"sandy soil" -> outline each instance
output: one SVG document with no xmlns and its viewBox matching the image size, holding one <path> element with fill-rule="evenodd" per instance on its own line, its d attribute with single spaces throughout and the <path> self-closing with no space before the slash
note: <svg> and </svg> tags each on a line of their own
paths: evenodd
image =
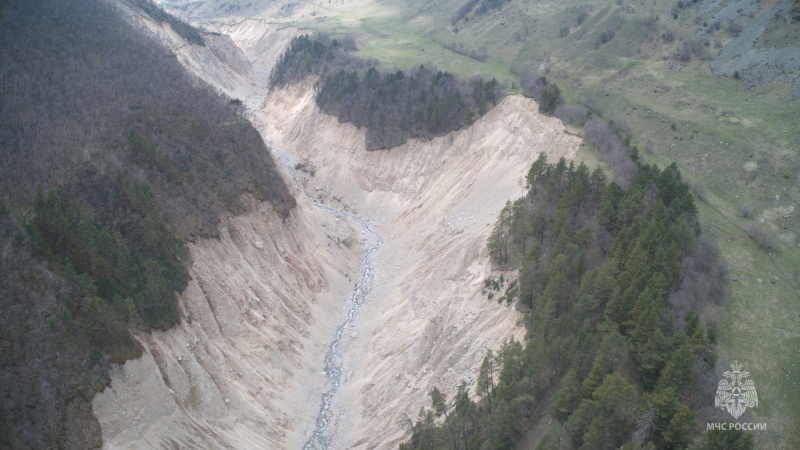
<svg viewBox="0 0 800 450">
<path fill-rule="evenodd" d="M 509 96 L 473 126 L 427 142 L 412 141 L 389 151 L 365 152 L 363 131 L 319 112 L 313 100 L 312 78 L 301 85 L 270 93 L 254 121 L 269 143 L 314 165 L 316 176 L 306 176 L 307 190 L 326 202 L 349 209 L 368 219 L 387 242 L 376 256 L 374 283 L 366 306 L 344 346 L 347 382 L 333 404 L 337 418 L 332 448 L 393 448 L 405 435 L 406 416 L 415 419 L 420 406 L 428 404 L 427 392 L 436 385 L 451 397 L 462 379 L 472 381 L 487 350 L 510 338 L 522 339 L 524 331 L 517 324 L 518 315 L 513 308 L 488 301 L 481 293 L 482 281 L 491 273 L 485 241 L 504 203 L 521 195 L 524 174 L 539 152 L 545 151 L 551 159 L 574 156 L 581 141 L 565 132 L 561 122 L 538 114 L 535 102 L 520 96 Z"/>
<path fill-rule="evenodd" d="M 540 151 L 552 158 L 573 158 L 580 143 L 557 120 L 539 115 L 534 101 L 511 95 L 470 127 L 427 142 L 412 141 L 389 151 L 365 152 L 363 131 L 321 113 L 313 102 L 313 77 L 296 86 L 264 94 L 258 86 L 291 37 L 303 31 L 273 26 L 254 20 L 229 26 L 230 38 L 217 36 L 224 55 L 208 62 L 202 52 L 186 50 L 184 65 L 225 93 L 229 81 L 251 109 L 252 119 L 266 141 L 299 162 L 309 162 L 315 175 L 299 172 L 298 207 L 284 223 L 263 204 L 254 205 L 253 213 L 223 220 L 221 239 L 192 243 L 192 282 L 179 299 L 185 320 L 170 331 L 140 335 L 146 354 L 114 370 L 111 387 L 95 397 L 94 406 L 107 448 L 148 448 L 166 446 L 202 448 L 301 448 L 311 434 L 326 384 L 322 373 L 323 358 L 348 305 L 352 288 L 360 272 L 366 237 L 353 225 L 314 206 L 299 189 L 316 201 L 357 213 L 386 241 L 372 261 L 373 276 L 366 302 L 342 341 L 344 384 L 333 403 L 334 422 L 328 436 L 331 448 L 394 448 L 406 435 L 407 418 L 415 419 L 420 406 L 428 404 L 427 392 L 436 385 L 451 398 L 461 380 L 473 381 L 486 351 L 511 338 L 521 339 L 524 333 L 514 308 L 487 300 L 481 293 L 482 281 L 491 273 L 485 241 L 504 203 L 521 195 L 524 173 Z M 225 60 L 234 62 L 235 81 L 225 80 Z M 242 56 L 261 67 L 241 66 Z"/>
<path fill-rule="evenodd" d="M 217 25 L 210 23 L 206 26 L 230 38 L 242 51 L 257 70 L 263 70 L 264 74 L 268 76 L 271 69 L 276 63 L 293 38 L 311 32 L 307 30 L 303 30 L 295 27 L 272 23 L 259 19 L 247 19 L 237 23 Z"/>
<path fill-rule="evenodd" d="M 106 448 L 151 448 L 176 445 L 193 448 L 299 448 L 296 438 L 316 414 L 321 391 L 322 357 L 337 321 L 345 313 L 340 299 L 347 297 L 351 289 L 350 273 L 357 271 L 362 248 L 354 244 L 349 248 L 340 241 L 357 238 L 351 226 L 310 206 L 299 194 L 300 204 L 285 223 L 265 204 L 256 205 L 253 213 L 224 220 L 220 240 L 203 240 L 189 246 L 194 263 L 190 271 L 192 279 L 179 301 L 184 321 L 168 331 L 139 335 L 145 350 L 144 356 L 112 371 L 112 387 L 95 396 L 93 406 L 102 428 Z"/>
</svg>

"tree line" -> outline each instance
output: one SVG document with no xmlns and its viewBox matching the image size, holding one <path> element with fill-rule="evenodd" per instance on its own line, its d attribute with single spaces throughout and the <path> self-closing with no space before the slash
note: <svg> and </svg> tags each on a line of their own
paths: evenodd
<svg viewBox="0 0 800 450">
<path fill-rule="evenodd" d="M 665 169 L 635 161 L 636 171 L 626 187 L 609 180 L 602 170 L 566 162 L 563 158 L 553 164 L 542 154 L 532 165 L 526 177 L 528 194 L 504 207 L 488 242 L 491 259 L 499 267 L 519 267 L 518 284 L 510 283 L 503 299 L 516 298 L 525 315 L 528 332 L 526 343 L 506 342 L 496 354 L 486 354 L 474 390 L 482 399 L 476 403 L 469 398 L 470 385 L 461 384 L 451 407 L 438 389 L 431 391 L 432 409 L 421 409 L 419 418 L 411 424 L 411 438 L 400 446 L 404 449 L 515 449 L 523 433 L 549 412 L 554 421 L 538 448 L 562 448 L 565 444 L 583 449 L 612 448 L 633 444 L 647 448 L 680 448 L 711 449 L 726 445 L 753 449 L 752 435 L 744 433 L 701 433 L 697 415 L 708 418 L 708 411 L 696 411 L 697 398 L 713 398 L 714 383 L 710 379 L 716 359 L 716 324 L 704 318 L 708 307 L 721 301 L 726 273 L 714 241 L 700 231 L 694 199 L 674 163 Z M 444 414 L 446 418 L 437 426 L 436 418 Z"/>
<path fill-rule="evenodd" d="M 407 70 L 384 71 L 376 68 L 374 62 L 347 55 L 336 41 L 324 36 L 314 38 L 303 36 L 294 39 L 273 70 L 270 83 L 274 86 L 282 85 L 312 73 L 319 73 L 316 101 L 322 111 L 366 129 L 366 149 L 371 150 L 389 148 L 402 144 L 409 138 L 428 139 L 465 127 L 484 114 L 502 98 L 504 91 L 495 79 L 487 81 L 477 76 L 465 81 L 448 72 L 443 72 L 433 67 L 423 65 Z"/>
<path fill-rule="evenodd" d="M 432 38 L 432 40 L 447 49 L 452 51 L 482 62 L 486 61 L 488 56 L 488 52 L 486 48 L 482 47 L 478 49 L 469 49 L 461 42 L 455 40 L 449 41 L 438 38 Z"/>
<path fill-rule="evenodd" d="M 536 100 L 539 106 L 539 112 L 551 116 L 555 115 L 556 109 L 565 103 L 560 90 L 556 84 L 548 80 L 546 76 L 535 76 L 532 72 L 521 65 L 516 63 L 512 63 L 510 70 L 516 75 L 525 96 Z"/>
</svg>

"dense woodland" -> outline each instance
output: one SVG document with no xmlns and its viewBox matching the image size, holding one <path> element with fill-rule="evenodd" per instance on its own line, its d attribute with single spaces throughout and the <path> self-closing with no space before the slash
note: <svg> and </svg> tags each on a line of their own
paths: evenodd
<svg viewBox="0 0 800 450">
<path fill-rule="evenodd" d="M 482 400 L 475 404 L 468 395 L 473 386 L 461 385 L 452 405 L 437 388 L 430 393 L 432 408 L 422 410 L 403 449 L 514 449 L 526 431 L 548 413 L 554 421 L 538 448 L 608 449 L 632 443 L 647 448 L 753 448 L 752 436 L 742 432 L 702 432 L 697 417 L 719 419 L 702 399 L 713 399 L 716 333 L 712 311 L 723 299 L 726 271 L 713 238 L 701 232 L 692 195 L 674 164 L 664 169 L 640 162 L 633 151 L 634 171 L 623 185 L 608 180 L 603 170 L 565 162 L 563 158 L 553 165 L 542 154 L 527 173 L 528 194 L 503 208 L 488 244 L 493 263 L 500 268 L 519 268 L 518 279 L 488 279 L 485 290 L 490 298 L 518 302 L 518 308 L 526 312 L 527 343 L 508 342 L 495 354 L 486 355 L 474 388 Z M 600 155 L 611 155 L 618 149 L 605 149 Z M 597 122 L 589 127 L 605 127 Z M 605 140 L 611 138 L 596 130 Z"/>
<path fill-rule="evenodd" d="M 341 120 L 366 128 L 366 146 L 368 150 L 389 148 L 402 144 L 409 138 L 429 139 L 466 126 L 484 114 L 502 98 L 503 92 L 497 80 L 486 81 L 477 76 L 466 81 L 432 67 L 421 66 L 407 70 L 382 71 L 376 68 L 374 61 L 362 60 L 346 54 L 339 42 L 324 36 L 314 38 L 303 36 L 294 39 L 271 73 L 271 85 L 282 85 L 312 73 L 320 74 L 316 101 L 323 112 L 337 116 Z"/>
<path fill-rule="evenodd" d="M 91 399 L 107 382 L 107 364 L 140 354 L 129 329 L 166 328 L 180 319 L 175 298 L 188 282 L 186 239 L 216 236 L 220 215 L 246 211 L 249 198 L 269 201 L 284 218 L 295 204 L 258 132 L 229 103 L 197 79 L 189 77 L 172 54 L 168 54 L 153 38 L 122 19 L 112 4 L 99 0 L 48 1 L 0 2 L 0 237 L 0 442 L 13 448 L 97 448 L 101 443 L 99 425 L 91 412 Z M 155 20 L 171 24 L 191 45 L 204 45 L 201 34 L 142 0 L 129 1 Z"/>
</svg>

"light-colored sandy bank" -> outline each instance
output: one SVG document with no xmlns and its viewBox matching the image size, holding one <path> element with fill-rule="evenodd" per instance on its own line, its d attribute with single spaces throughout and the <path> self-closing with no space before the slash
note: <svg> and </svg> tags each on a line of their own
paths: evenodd
<svg viewBox="0 0 800 450">
<path fill-rule="evenodd" d="M 112 386 L 94 397 L 93 409 L 101 424 L 105 448 L 300 448 L 299 438 L 308 421 L 313 421 L 320 404 L 322 356 L 353 285 L 348 275 L 357 271 L 363 249 L 350 226 L 310 206 L 298 192 L 299 205 L 285 223 L 265 204 L 258 204 L 250 214 L 223 220 L 220 240 L 202 240 L 190 245 L 193 262 L 190 284 L 179 300 L 183 321 L 168 331 L 139 335 L 145 355 L 111 371 Z M 340 242 L 349 238 L 352 243 L 349 248 Z"/>
<path fill-rule="evenodd" d="M 491 272 L 485 241 L 504 203 L 522 195 L 523 176 L 540 151 L 548 154 L 552 161 L 562 156 L 573 159 L 581 140 L 566 133 L 558 120 L 540 115 L 534 101 L 520 96 L 509 96 L 472 126 L 426 142 L 414 140 L 388 151 L 365 152 L 363 131 L 320 112 L 315 103 L 311 78 L 300 85 L 270 92 L 254 121 L 268 143 L 313 164 L 315 175 L 305 175 L 306 191 L 338 207 L 347 207 L 368 219 L 386 242 L 376 256 L 374 267 L 376 273 L 368 301 L 344 345 L 347 381 L 334 401 L 333 448 L 394 448 L 407 435 L 406 418 L 416 419 L 419 408 L 429 403 L 428 391 L 436 385 L 451 397 L 461 380 L 473 381 L 487 349 L 496 349 L 506 338 L 522 339 L 525 330 L 516 323 L 520 315 L 511 307 L 487 300 L 481 293 L 483 281 Z"/>
</svg>

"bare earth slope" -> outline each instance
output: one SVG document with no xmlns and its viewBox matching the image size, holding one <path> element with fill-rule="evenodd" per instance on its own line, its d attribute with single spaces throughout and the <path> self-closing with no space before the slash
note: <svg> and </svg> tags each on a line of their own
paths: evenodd
<svg viewBox="0 0 800 450">
<path fill-rule="evenodd" d="M 320 112 L 315 103 L 311 77 L 299 85 L 267 93 L 262 102 L 253 101 L 266 93 L 246 90 L 260 82 L 240 83 L 254 122 L 266 141 L 296 162 L 309 162 L 315 174 L 299 172 L 301 189 L 316 201 L 359 214 L 386 242 L 376 254 L 367 301 L 342 341 L 344 385 L 333 401 L 333 424 L 326 436 L 332 448 L 394 448 L 405 435 L 405 417 L 414 418 L 434 385 L 451 397 L 461 379 L 472 380 L 485 353 L 510 338 L 521 339 L 524 331 L 513 308 L 483 298 L 480 287 L 491 271 L 484 241 L 505 202 L 521 195 L 523 174 L 541 150 L 552 159 L 573 157 L 581 141 L 566 133 L 558 120 L 539 115 L 534 101 L 510 95 L 474 125 L 427 142 L 412 141 L 389 151 L 365 152 L 363 131 Z M 257 205 L 252 213 L 224 220 L 220 240 L 199 241 L 191 246 L 193 279 L 179 301 L 185 320 L 172 330 L 139 336 L 146 350 L 142 359 L 130 361 L 112 373 L 112 387 L 97 395 L 93 404 L 107 448 L 149 448 L 163 446 L 233 448 L 300 448 L 311 435 L 325 385 L 321 372 L 324 354 L 343 315 L 360 268 L 366 238 L 342 220 L 317 208 L 297 190 L 298 207 L 284 224 L 264 205 Z M 245 78 L 269 72 L 270 66 L 297 30 L 247 21 L 225 29 L 255 67 L 232 69 Z M 196 58 L 183 65 L 226 92 L 219 65 Z"/>
<path fill-rule="evenodd" d="M 171 330 L 139 336 L 146 350 L 142 358 L 130 361 L 112 372 L 112 387 L 94 397 L 94 411 L 102 426 L 106 448 L 154 448 L 176 444 L 183 448 L 294 448 L 300 444 L 287 440 L 305 420 L 312 420 L 318 405 L 310 400 L 310 389 L 321 371 L 324 343 L 334 331 L 332 320 L 341 316 L 340 299 L 347 298 L 351 285 L 343 274 L 355 271 L 361 250 L 357 244 L 349 248 L 335 242 L 354 237 L 351 228 L 304 203 L 284 224 L 267 205 L 260 205 L 250 214 L 224 220 L 220 240 L 205 240 L 189 246 L 194 263 L 190 273 L 193 279 L 179 301 L 184 320 Z"/>
<path fill-rule="evenodd" d="M 308 30 L 302 30 L 295 27 L 275 24 L 259 19 L 247 19 L 234 24 L 213 26 L 217 31 L 231 38 L 252 63 L 256 70 L 260 71 L 262 76 L 268 77 L 271 69 L 276 63 L 293 38 L 308 33 Z"/>
<path fill-rule="evenodd" d="M 186 68 L 187 72 L 196 74 L 222 94 L 231 98 L 238 98 L 243 101 L 254 101 L 258 88 L 257 84 L 259 80 L 252 66 L 239 47 L 235 45 L 229 36 L 217 33 L 200 33 L 205 45 L 201 46 L 187 42 L 166 22 L 158 22 L 144 12 L 121 1 L 117 6 L 125 12 L 133 23 L 138 24 L 157 36 L 167 52 L 175 55 L 180 63 Z"/>
<path fill-rule="evenodd" d="M 481 293 L 483 280 L 491 273 L 485 242 L 498 214 L 507 201 L 521 195 L 522 177 L 539 152 L 545 151 L 551 159 L 574 157 L 581 140 L 565 133 L 560 121 L 540 115 L 533 100 L 510 95 L 473 126 L 427 142 L 412 141 L 388 151 L 365 152 L 363 131 L 319 112 L 314 100 L 311 78 L 301 85 L 270 93 L 254 123 L 269 143 L 315 166 L 315 176 L 306 178 L 308 192 L 314 192 L 322 202 L 331 200 L 373 220 L 371 224 L 386 241 L 375 262 L 376 278 L 366 307 L 345 344 L 344 372 L 349 379 L 332 407 L 336 417 L 333 448 L 394 448 L 405 435 L 405 417 L 415 418 L 420 406 L 428 402 L 427 393 L 435 385 L 451 396 L 462 379 L 473 380 L 486 351 L 513 337 L 521 339 L 524 329 L 516 324 L 518 315 L 512 308 L 487 300 Z"/>
</svg>

